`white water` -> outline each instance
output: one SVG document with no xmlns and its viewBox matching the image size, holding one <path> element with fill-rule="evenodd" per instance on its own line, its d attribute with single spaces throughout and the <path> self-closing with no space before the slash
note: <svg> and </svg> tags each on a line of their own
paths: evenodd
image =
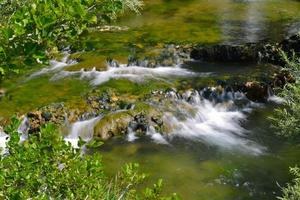
<svg viewBox="0 0 300 200">
<path fill-rule="evenodd" d="M 246 120 L 246 115 L 244 111 L 249 112 L 251 103 L 250 103 L 241 110 L 235 107 L 233 101 L 231 100 L 216 104 L 210 101 L 204 99 L 197 93 L 192 96 L 193 102 L 189 103 L 184 100 L 177 100 L 178 109 L 185 118 L 184 120 L 178 118 L 171 112 L 165 114 L 163 121 L 171 125 L 173 129 L 169 135 L 168 133 L 168 139 L 170 140 L 175 137 L 181 137 L 193 140 L 197 140 L 206 144 L 219 147 L 230 150 L 236 150 L 247 153 L 256 154 L 254 155 L 261 154 L 264 150 L 264 148 L 247 138 L 247 132 L 241 125 L 242 121 Z M 189 109 L 184 109 L 187 107 L 191 107 L 194 113 L 192 115 Z M 242 99 L 243 95 L 232 95 Z M 189 106 L 181 106 L 186 104 Z"/>
<path fill-rule="evenodd" d="M 73 65 L 77 63 L 77 62 L 72 60 L 68 61 L 70 54 L 66 52 L 64 52 L 63 55 L 64 55 L 62 59 L 59 61 L 55 60 L 51 60 L 49 66 L 38 71 L 32 74 L 29 78 L 32 78 L 43 75 L 45 74 L 58 72 L 64 69 L 65 67 Z"/>
<path fill-rule="evenodd" d="M 153 141 L 159 144 L 169 145 L 169 143 L 161 134 L 156 131 L 154 127 L 150 126 L 148 132 L 147 130 L 147 135 L 150 136 Z"/>
<path fill-rule="evenodd" d="M 24 116 L 22 121 L 21 122 L 20 126 L 18 127 L 17 131 L 20 135 L 20 144 L 21 144 L 28 139 L 29 123 L 29 121 L 27 117 L 25 116 Z"/>
<path fill-rule="evenodd" d="M 64 78 L 70 76 L 78 76 L 82 79 L 90 80 L 92 85 L 99 85 L 104 83 L 112 79 L 119 79 L 121 78 L 128 79 L 134 82 L 142 82 L 147 79 L 154 79 L 158 80 L 165 81 L 163 78 L 168 76 L 177 77 L 182 77 L 195 76 L 196 73 L 180 67 L 179 66 L 169 67 L 162 67 L 150 68 L 138 66 L 133 66 L 121 65 L 118 67 L 111 67 L 110 65 L 106 71 L 96 71 L 95 68 L 90 71 L 84 71 L 84 70 L 72 72 L 66 71 L 61 71 L 53 76 L 51 80 L 55 80 Z M 207 73 L 204 73 L 203 76 L 207 76 Z M 201 73 L 196 75 L 201 76 Z"/>
<path fill-rule="evenodd" d="M 275 95 L 272 89 L 269 87 L 268 90 L 268 102 L 272 102 L 276 104 L 283 104 L 285 101 L 285 99 L 281 97 Z"/>
<path fill-rule="evenodd" d="M 81 121 L 76 122 L 71 125 L 71 128 L 69 134 L 63 139 L 68 143 L 70 143 L 73 148 L 79 148 L 78 141 L 79 143 L 79 138 L 86 142 L 90 141 L 93 137 L 94 131 L 94 127 L 97 122 L 101 119 L 100 117 L 96 117 L 89 120 Z"/>
<path fill-rule="evenodd" d="M 133 142 L 137 139 L 139 138 L 137 137 L 135 132 L 130 128 L 128 128 L 127 141 L 132 142 Z"/>
<path fill-rule="evenodd" d="M 7 153 L 8 153 L 8 149 L 6 148 L 7 144 L 6 144 L 9 140 L 9 135 L 6 134 L 2 128 L 1 126 L 0 128 L 0 154 L 3 155 Z"/>
<path fill-rule="evenodd" d="M 159 144 L 169 145 L 169 144 L 165 138 L 160 133 L 156 132 L 155 128 L 152 126 L 150 126 L 147 131 L 146 134 L 148 136 L 156 143 Z M 127 141 L 132 142 L 136 141 L 139 137 L 135 135 L 137 134 L 130 128 L 128 128 Z"/>
</svg>

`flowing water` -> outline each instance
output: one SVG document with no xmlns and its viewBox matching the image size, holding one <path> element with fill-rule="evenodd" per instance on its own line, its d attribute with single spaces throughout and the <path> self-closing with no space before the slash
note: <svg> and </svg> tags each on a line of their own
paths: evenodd
<svg viewBox="0 0 300 200">
<path fill-rule="evenodd" d="M 148 56 L 155 55 L 167 43 L 180 44 L 198 43 L 203 44 L 241 44 L 249 42 L 278 41 L 287 35 L 294 34 L 300 27 L 300 2 L 291 0 L 169 0 L 145 0 L 145 7 L 140 16 L 125 13 L 124 18 L 114 24 L 116 31 L 105 31 L 105 27 L 97 29 L 85 38 L 86 51 L 73 54 L 64 53 L 63 58 L 58 61 L 53 61 L 43 69 L 33 69 L 23 76 L 1 83 L 7 91 L 5 97 L 0 98 L 0 120 L 4 121 L 15 113 L 23 114 L 39 107 L 62 101 L 68 107 L 83 110 L 88 108 L 83 96 L 93 88 L 101 91 L 114 90 L 121 95 L 137 96 L 172 87 L 179 88 L 205 88 L 207 89 L 189 90 L 182 96 L 170 92 L 166 99 L 172 103 L 155 105 L 165 110 L 163 120 L 172 126 L 170 133 L 163 135 L 157 133 L 153 127 L 149 127 L 145 136 L 141 136 L 130 130 L 126 137 L 120 137 L 109 140 L 98 150 L 102 152 L 107 172 L 112 175 L 126 162 L 139 162 L 142 170 L 151 175 L 149 184 L 160 178 L 164 179 L 166 192 L 176 192 L 185 199 L 218 200 L 268 200 L 280 195 L 280 187 L 291 179 L 287 168 L 300 163 L 300 147 L 276 137 L 273 132 L 267 119 L 273 108 L 283 101 L 270 92 L 269 102 L 262 104 L 253 103 L 245 98 L 244 94 L 231 91 L 216 94 L 211 86 L 218 80 L 233 78 L 251 80 L 272 72 L 270 66 L 247 63 L 207 63 L 192 61 L 181 63 L 175 62 L 176 66 L 159 66 L 155 68 L 134 65 L 130 66 L 114 63 L 106 64 L 107 57 L 112 58 L 127 64 L 127 56 Z M 70 129 L 65 140 L 78 147 L 78 136 L 87 142 L 92 138 L 94 126 L 103 116 L 98 116 L 67 125 Z M 26 140 L 28 128 L 25 117 L 19 128 L 19 132 Z M 5 147 L 3 140 L 8 139 L 6 134 L 0 129 L 0 147 Z"/>
</svg>

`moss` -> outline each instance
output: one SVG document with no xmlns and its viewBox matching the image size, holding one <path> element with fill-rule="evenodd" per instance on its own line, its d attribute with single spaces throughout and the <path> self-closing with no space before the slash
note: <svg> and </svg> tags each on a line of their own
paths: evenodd
<svg viewBox="0 0 300 200">
<path fill-rule="evenodd" d="M 0 100 L 0 115 L 3 117 L 9 117 L 15 113 L 25 113 L 37 108 L 56 102 L 64 102 L 67 106 L 72 107 L 80 107 L 84 109 L 86 105 L 81 97 L 83 93 L 88 90 L 89 87 L 87 83 L 77 80 L 67 79 L 54 82 L 53 81 L 49 81 L 49 77 L 41 77 L 34 79 L 22 83 L 6 86 L 7 92 L 5 97 Z"/>
<path fill-rule="evenodd" d="M 159 90 L 168 88 L 172 85 L 170 83 L 153 80 L 144 82 L 142 83 L 136 83 L 126 79 L 111 79 L 111 80 L 97 87 L 96 89 L 99 94 L 109 90 L 113 91 L 116 95 L 121 96 L 127 97 L 130 99 L 135 99 L 142 98 L 146 95 L 150 93 L 154 90 Z"/>
</svg>

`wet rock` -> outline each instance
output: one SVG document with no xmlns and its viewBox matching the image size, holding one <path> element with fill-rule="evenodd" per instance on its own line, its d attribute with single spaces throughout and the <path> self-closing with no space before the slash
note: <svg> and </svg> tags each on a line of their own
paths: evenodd
<svg viewBox="0 0 300 200">
<path fill-rule="evenodd" d="M 262 83 L 256 82 L 248 82 L 243 86 L 245 86 L 244 91 L 248 99 L 253 101 L 264 102 L 268 96 L 268 86 Z"/>
<path fill-rule="evenodd" d="M 282 70 L 278 73 L 274 74 L 273 83 L 272 83 L 273 85 L 271 86 L 276 87 L 283 88 L 286 84 L 291 83 L 295 83 L 296 81 L 292 74 L 288 71 L 286 70 Z"/>
<path fill-rule="evenodd" d="M 52 115 L 51 112 L 49 112 L 45 111 L 47 112 L 42 112 L 42 117 L 43 117 L 45 121 L 50 121 L 52 119 Z"/>
<path fill-rule="evenodd" d="M 283 51 L 288 52 L 292 50 L 293 51 L 298 54 L 299 52 L 300 54 L 300 34 L 296 34 L 292 36 L 283 40 L 279 45 Z"/>
<path fill-rule="evenodd" d="M 29 122 L 29 133 L 31 133 L 38 132 L 40 129 L 41 125 L 45 123 L 44 119 L 43 121 L 42 112 L 40 111 L 35 111 L 33 112 L 29 112 L 27 115 Z"/>
<path fill-rule="evenodd" d="M 164 125 L 162 124 L 164 124 L 162 119 L 160 118 L 162 117 L 154 116 L 152 118 L 151 116 L 151 121 L 155 123 L 156 125 L 160 127 Z"/>
<path fill-rule="evenodd" d="M 149 126 L 149 123 L 147 117 L 146 118 L 145 114 L 141 113 L 142 114 L 139 114 L 135 116 L 134 116 L 133 120 L 129 123 L 129 128 L 133 131 L 141 134 L 145 134 L 146 133 Z"/>
<path fill-rule="evenodd" d="M 189 46 L 187 45 L 183 47 L 170 44 L 171 45 L 166 45 L 162 48 L 160 49 L 156 49 L 156 51 L 153 51 L 151 55 L 146 55 L 142 58 L 138 58 L 138 56 L 134 54 L 129 56 L 128 59 L 128 66 L 138 66 L 152 68 L 160 66 L 175 66 L 179 64 L 182 64 L 184 61 L 189 59 Z"/>
<path fill-rule="evenodd" d="M 232 62 L 258 62 L 269 63 L 277 65 L 284 66 L 285 62 L 282 56 L 281 51 L 285 52 L 290 58 L 295 52 L 296 55 L 300 55 L 300 35 L 298 34 L 290 37 L 277 44 L 259 43 L 251 43 L 243 45 L 219 45 L 207 46 L 199 45 L 191 48 L 190 53 L 190 58 L 197 60 L 209 61 Z"/>
<path fill-rule="evenodd" d="M 107 140 L 112 137 L 118 135 L 122 135 L 127 133 L 127 129 L 129 125 L 130 122 L 134 119 L 132 115 L 129 113 L 125 111 L 126 112 L 122 112 L 112 113 L 105 116 L 97 123 L 94 129 L 94 136 L 103 140 Z"/>
<path fill-rule="evenodd" d="M 204 46 L 200 46 L 196 47 L 191 51 L 190 56 L 191 58 L 196 60 L 211 61 L 232 62 L 256 62 L 258 59 L 258 52 L 261 47 L 260 45 L 254 44 L 247 44 L 245 45 L 224 45 Z"/>
</svg>

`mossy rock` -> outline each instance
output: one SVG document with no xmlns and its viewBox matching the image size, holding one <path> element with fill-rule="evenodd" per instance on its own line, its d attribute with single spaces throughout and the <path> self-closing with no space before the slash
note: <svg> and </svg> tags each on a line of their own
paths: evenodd
<svg viewBox="0 0 300 200">
<path fill-rule="evenodd" d="M 120 111 L 118 112 L 110 113 L 103 117 L 96 125 L 94 129 L 94 137 L 98 138 L 102 140 L 107 140 L 114 136 L 118 136 L 126 134 L 130 122 L 134 121 L 134 117 L 142 113 L 142 114 L 146 116 L 148 121 L 150 121 L 152 116 L 157 116 L 159 112 L 153 107 L 145 103 L 137 102 L 133 110 Z"/>
<path fill-rule="evenodd" d="M 118 135 L 122 135 L 126 133 L 127 132 L 127 128 L 131 120 L 132 121 L 133 120 L 133 116 L 127 111 L 123 111 L 125 112 L 120 112 L 109 114 L 102 118 L 96 125 L 94 129 L 94 136 L 103 140 L 106 140 L 114 136 Z"/>
</svg>

